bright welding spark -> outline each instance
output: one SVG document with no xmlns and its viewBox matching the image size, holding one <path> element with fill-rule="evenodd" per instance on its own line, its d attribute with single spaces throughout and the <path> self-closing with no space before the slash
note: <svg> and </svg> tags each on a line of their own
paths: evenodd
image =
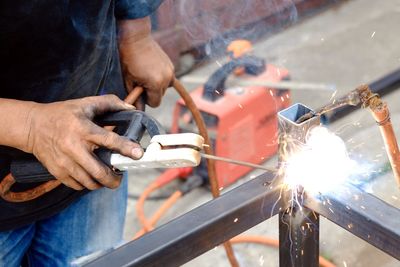
<svg viewBox="0 0 400 267">
<path fill-rule="evenodd" d="M 264 258 L 264 257 L 262 254 L 259 259 L 259 262 L 260 266 L 263 266 L 265 261 Z"/>
<path fill-rule="evenodd" d="M 351 160 L 348 156 L 344 141 L 325 127 L 315 127 L 308 133 L 305 144 L 300 147 L 299 151 L 290 156 L 286 161 L 285 168 L 285 181 L 291 189 L 295 189 L 299 186 L 303 187 L 307 192 L 316 194 L 334 190 L 336 186 L 343 184 L 350 175 L 356 166 L 355 161 Z"/>
<path fill-rule="evenodd" d="M 333 104 L 336 100 L 335 97 L 337 93 L 337 90 L 335 90 L 332 94 L 330 100 L 331 102 L 333 99 Z"/>
</svg>

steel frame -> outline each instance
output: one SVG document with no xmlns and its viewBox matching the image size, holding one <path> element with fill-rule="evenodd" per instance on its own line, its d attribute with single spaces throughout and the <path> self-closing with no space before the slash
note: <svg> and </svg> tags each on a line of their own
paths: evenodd
<svg viewBox="0 0 400 267">
<path fill-rule="evenodd" d="M 86 265 L 95 267 L 124 266 L 178 266 L 194 258 L 267 219 L 288 208 L 288 200 L 283 197 L 287 194 L 282 194 L 283 184 L 276 179 L 276 174 L 267 172 L 205 204 L 183 215 L 136 240 L 132 241 Z"/>
<path fill-rule="evenodd" d="M 267 219 L 287 210 L 289 201 L 284 193 L 282 184 L 273 173 L 266 173 L 208 202 L 179 217 L 136 240 L 130 242 L 96 259 L 84 266 L 90 267 L 129 266 L 178 266 L 194 258 Z M 307 219 L 312 218 L 319 213 L 336 224 L 400 261 L 400 210 L 365 192 L 352 185 L 347 184 L 340 190 L 341 194 L 314 196 L 304 195 L 303 206 L 312 211 L 303 221 L 308 223 Z M 282 228 L 283 223 L 280 228 L 281 234 L 280 241 L 280 266 L 302 266 L 306 267 L 318 266 L 318 239 L 313 239 L 314 234 L 310 235 L 300 231 L 301 227 L 293 228 L 289 231 Z M 285 240 L 289 236 L 288 231 L 306 241 L 300 242 L 291 248 Z M 314 233 L 318 233 L 318 224 L 315 220 L 312 225 Z M 304 251 L 301 257 L 292 251 Z"/>
<path fill-rule="evenodd" d="M 400 261 L 400 210 L 350 184 L 346 184 L 332 194 L 317 195 L 301 194 L 300 205 L 294 206 L 290 205 L 290 199 L 282 181 L 276 174 L 268 172 L 214 199 L 160 227 L 138 239 L 130 242 L 104 255 L 85 265 L 89 267 L 128 266 L 178 266 L 194 258 L 265 220 L 279 214 L 280 248 L 280 266 L 309 267 L 318 266 L 319 230 L 319 215 L 323 216 L 339 226 Z M 400 81 L 400 69 L 373 83 L 374 90 L 381 93 L 398 85 Z M 341 110 L 329 117 L 329 122 L 351 112 L 352 108 Z M 288 226 L 285 222 L 295 222 Z"/>
</svg>

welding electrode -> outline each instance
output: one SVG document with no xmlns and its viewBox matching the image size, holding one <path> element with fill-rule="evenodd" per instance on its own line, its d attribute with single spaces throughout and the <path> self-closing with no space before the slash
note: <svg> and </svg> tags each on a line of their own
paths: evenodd
<svg viewBox="0 0 400 267">
<path fill-rule="evenodd" d="M 240 165 L 253 168 L 269 171 L 276 171 L 276 169 L 274 168 L 269 168 L 264 166 L 251 163 L 237 160 L 229 159 L 231 158 L 226 158 L 208 154 L 202 153 L 200 153 L 203 158 L 211 159 L 212 160 L 221 161 L 233 164 Z"/>
</svg>

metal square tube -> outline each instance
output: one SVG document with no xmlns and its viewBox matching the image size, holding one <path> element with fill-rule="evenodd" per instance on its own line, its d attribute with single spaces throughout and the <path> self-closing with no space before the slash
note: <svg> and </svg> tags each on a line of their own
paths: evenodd
<svg viewBox="0 0 400 267">
<path fill-rule="evenodd" d="M 319 215 L 311 210 L 300 206 L 301 203 L 292 202 L 290 207 L 287 210 L 280 212 L 279 229 L 280 248 L 279 257 L 280 266 L 297 267 L 319 267 Z M 292 154 L 296 153 L 303 144 L 305 144 L 308 132 L 314 127 L 320 125 L 320 119 L 318 115 L 301 123 L 296 122 L 300 117 L 313 110 L 301 104 L 297 103 L 278 113 L 279 131 L 279 166 L 284 169 L 286 161 Z M 298 195 L 298 199 L 301 201 L 303 192 L 297 192 L 297 188 L 293 189 L 288 189 L 285 194 L 287 194 L 286 198 L 290 199 L 293 196 Z"/>
</svg>

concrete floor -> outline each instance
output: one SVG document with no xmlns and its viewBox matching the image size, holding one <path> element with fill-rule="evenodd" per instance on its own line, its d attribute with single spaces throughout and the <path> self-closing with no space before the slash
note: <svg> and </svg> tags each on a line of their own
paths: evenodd
<svg viewBox="0 0 400 267">
<path fill-rule="evenodd" d="M 399 67 L 400 63 L 400 37 L 398 28 L 400 24 L 400 0 L 375 1 L 371 0 L 352 0 L 299 23 L 280 33 L 259 42 L 255 46 L 255 54 L 266 58 L 267 62 L 289 69 L 293 81 L 316 82 L 335 84 L 338 90 L 337 97 L 363 83 L 370 82 Z M 321 254 L 330 258 L 337 266 L 352 267 L 393 267 L 400 266 L 400 262 L 390 257 L 326 220 L 322 219 L 320 248 Z M 376 168 L 387 161 L 379 131 L 369 113 L 364 110 L 360 110 L 328 127 L 345 140 L 352 158 Z M 235 245 L 236 255 L 242 266 L 278 266 L 278 253 L 275 249 L 251 244 Z M 368 190 L 392 205 L 400 208 L 400 191 L 397 189 L 392 175 L 389 173 L 378 178 L 368 185 Z M 208 189 L 200 188 L 183 197 L 161 222 L 161 224 L 211 199 Z M 292 103 L 300 102 L 312 108 L 316 108 L 329 101 L 334 91 L 292 91 Z M 229 266 L 222 247 L 218 247 L 186 264 L 186 267 Z M 166 126 L 170 126 L 172 110 L 178 96 L 172 91 L 168 91 L 160 108 L 149 111 Z M 129 182 L 131 194 L 137 194 L 160 173 L 155 170 L 130 174 Z M 400 89 L 385 97 L 391 109 L 392 119 L 398 138 L 400 138 Z M 277 237 L 278 222 L 276 217 L 249 230 L 248 233 Z M 126 238 L 128 239 L 140 228 L 134 214 L 135 200 L 130 198 L 126 227 Z M 218 67 L 218 63 L 211 63 L 189 74 L 207 76 Z M 153 211 L 163 202 L 150 200 L 146 205 L 146 211 Z M 272 159 L 265 164 L 274 166 L 277 159 Z M 260 173 L 255 171 L 240 183 Z M 175 184 L 163 191 L 173 192 Z"/>
</svg>

